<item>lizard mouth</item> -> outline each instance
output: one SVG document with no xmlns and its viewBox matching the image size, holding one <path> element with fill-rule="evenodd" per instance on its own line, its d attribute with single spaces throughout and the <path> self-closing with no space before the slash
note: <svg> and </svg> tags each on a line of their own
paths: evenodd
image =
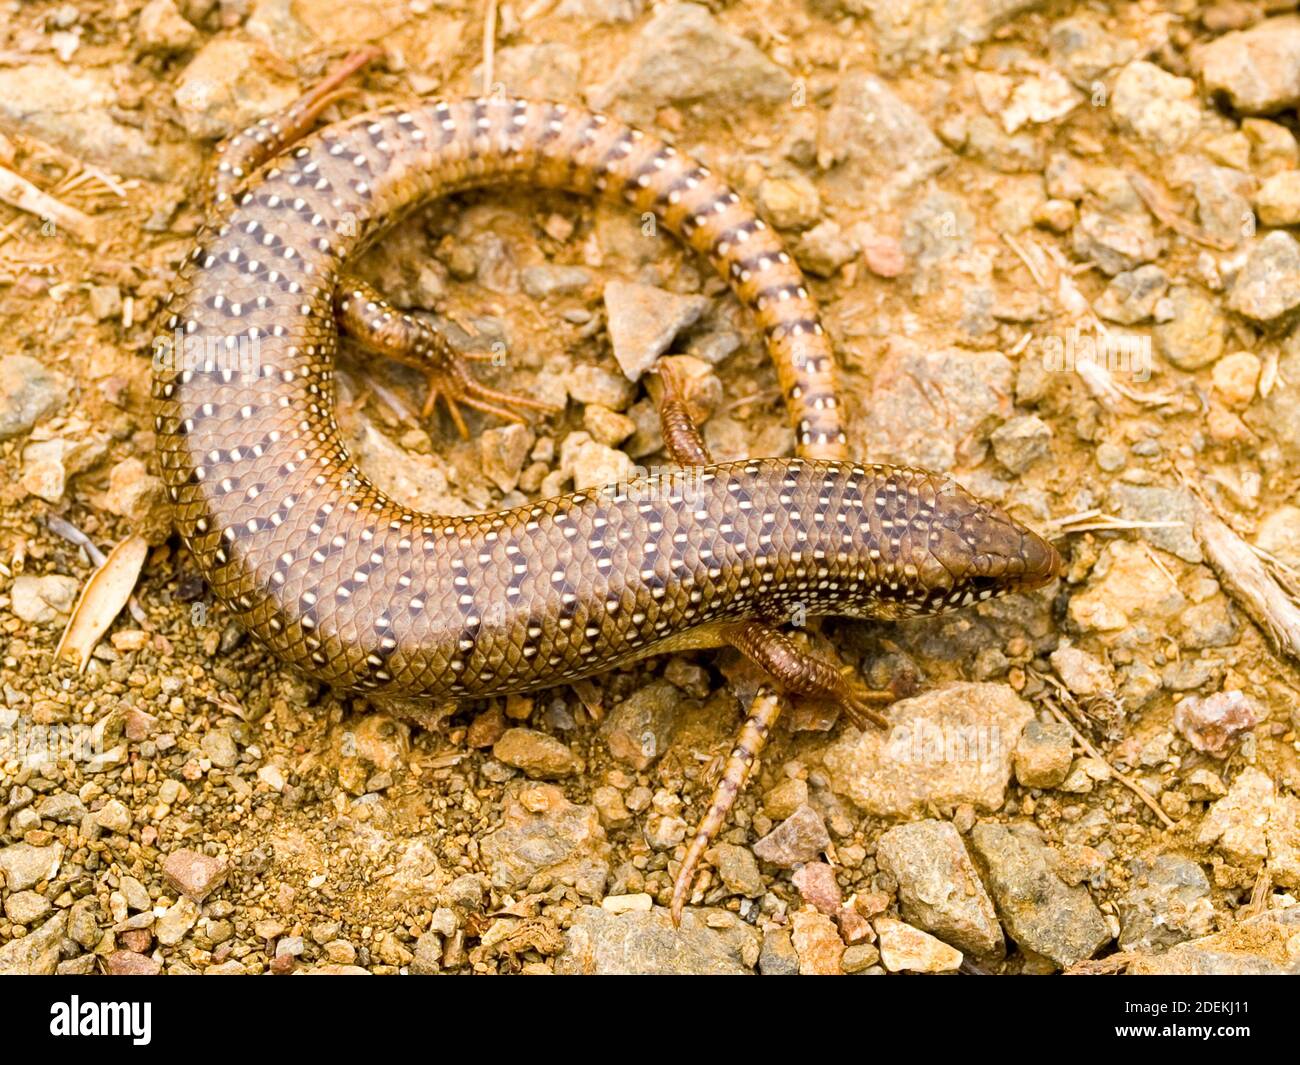
<svg viewBox="0 0 1300 1065">
<path fill-rule="evenodd" d="M 1017 583 L 1020 590 L 1029 590 L 1045 586 L 1060 576 L 1063 568 L 1063 561 L 1057 549 L 1048 541 L 1032 531 L 1025 530 L 1020 556 L 1023 568 Z"/>
</svg>

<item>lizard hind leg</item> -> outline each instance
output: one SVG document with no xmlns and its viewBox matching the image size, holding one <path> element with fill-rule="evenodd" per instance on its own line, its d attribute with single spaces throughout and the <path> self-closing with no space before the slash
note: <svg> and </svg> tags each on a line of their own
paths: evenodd
<svg viewBox="0 0 1300 1065">
<path fill-rule="evenodd" d="M 455 352 L 440 333 L 424 321 L 400 311 L 369 285 L 347 274 L 340 279 L 333 299 L 339 327 L 368 349 L 423 370 L 429 383 L 423 413 L 428 415 L 441 397 L 462 437 L 470 434 L 459 409 L 462 404 L 507 421 L 524 422 L 523 410 L 554 411 L 554 407 L 529 397 L 496 390 L 480 383 L 465 366 L 467 357 Z M 209 221 L 219 218 L 255 171 L 272 158 L 291 147 L 309 131 L 321 114 L 343 93 L 342 84 L 382 53 L 377 47 L 355 51 L 288 107 L 251 125 L 218 145 L 210 177 Z"/>
<path fill-rule="evenodd" d="M 682 466 L 699 466 L 711 464 L 712 458 L 700 432 L 686 405 L 678 375 L 668 362 L 660 360 L 655 367 L 663 387 L 658 410 L 664 447 L 672 460 Z"/>
<path fill-rule="evenodd" d="M 768 687 L 762 687 L 755 695 L 714 791 L 708 809 L 692 839 L 675 880 L 671 908 L 674 925 L 680 924 L 682 910 L 690 895 L 697 868 L 705 853 L 725 824 L 737 798 L 751 775 L 757 760 L 763 750 L 783 708 L 783 697 Z"/>
<path fill-rule="evenodd" d="M 426 321 L 397 309 L 369 284 L 354 277 L 344 277 L 335 296 L 335 315 L 341 329 L 367 349 L 420 370 L 426 376 L 427 390 L 422 412 L 427 417 L 432 413 L 439 399 L 445 404 L 462 438 L 468 438 L 469 432 L 459 408 L 464 405 L 506 421 L 525 422 L 525 411 L 555 414 L 557 407 L 534 398 L 491 388 L 477 380 L 466 365 L 470 358 L 455 351 L 445 337 Z"/>
<path fill-rule="evenodd" d="M 852 678 L 834 662 L 800 648 L 788 634 L 763 621 L 747 620 L 730 626 L 726 635 L 729 643 L 774 678 L 786 691 L 834 702 L 857 727 L 864 730 L 872 726 L 884 728 L 889 724 L 874 706 L 891 702 L 896 698 L 893 692 L 872 690 Z"/>
</svg>

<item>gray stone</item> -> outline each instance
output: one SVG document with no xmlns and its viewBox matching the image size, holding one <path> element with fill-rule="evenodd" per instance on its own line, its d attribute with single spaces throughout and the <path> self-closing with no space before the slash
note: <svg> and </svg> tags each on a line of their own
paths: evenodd
<svg viewBox="0 0 1300 1065">
<path fill-rule="evenodd" d="M 1151 319 L 1157 302 L 1165 294 L 1168 284 L 1167 275 L 1158 265 L 1148 264 L 1131 271 L 1121 272 L 1114 277 L 1095 305 L 1099 317 L 1128 326 Z"/>
<path fill-rule="evenodd" d="M 1131 271 L 1158 258 L 1164 249 L 1164 242 L 1155 234 L 1148 215 L 1135 213 L 1119 216 L 1086 208 L 1080 214 L 1079 220 L 1072 232 L 1072 244 L 1074 252 L 1079 258 L 1095 263 L 1103 273 L 1113 276 L 1126 271 Z"/>
<path fill-rule="evenodd" d="M 1270 233 L 1252 249 L 1229 294 L 1228 305 L 1231 310 L 1262 324 L 1279 324 L 1289 320 L 1300 303 L 1300 244 L 1287 232 L 1278 230 Z"/>
<path fill-rule="evenodd" d="M 549 263 L 526 267 L 521 273 L 521 283 L 526 293 L 535 299 L 541 300 L 551 296 L 579 293 L 592 283 L 593 277 L 590 271 L 583 267 L 553 264 Z"/>
<path fill-rule="evenodd" d="M 483 85 L 483 69 L 481 65 L 475 68 L 471 80 L 474 92 L 488 94 L 498 91 L 501 85 L 508 94 L 538 99 L 567 101 L 579 98 L 582 62 L 578 52 L 567 43 L 550 41 L 516 45 L 496 50 L 492 85 Z"/>
<path fill-rule="evenodd" d="M 62 376 L 48 369 L 40 361 L 25 355 L 6 355 L 0 359 L 0 441 L 27 432 L 37 423 L 66 404 L 68 399 L 68 385 Z M 10 72 L 0 70 L 0 77 Z"/>
<path fill-rule="evenodd" d="M 733 894 L 754 898 L 761 896 L 766 888 L 753 852 L 748 848 L 731 844 L 718 844 L 709 850 L 706 856 L 715 868 L 725 887 Z"/>
<path fill-rule="evenodd" d="M 629 117 L 650 118 L 656 109 L 667 104 L 699 104 L 717 111 L 752 103 L 773 104 L 789 100 L 792 78 L 749 40 L 722 26 L 704 6 L 692 3 L 670 3 L 659 7 L 624 51 L 624 57 L 610 81 L 590 95 L 595 106 L 612 106 Z"/>
<path fill-rule="evenodd" d="M 873 75 L 859 71 L 849 71 L 836 80 L 835 93 L 818 137 L 818 164 L 831 171 L 822 179 L 823 187 L 837 198 L 854 205 L 888 205 L 945 167 L 952 158 L 920 114 L 896 95 L 885 82 Z"/>
<path fill-rule="evenodd" d="M 1049 425 L 1036 415 L 1023 415 L 1011 419 L 990 434 L 990 442 L 996 457 L 1011 473 L 1022 474 L 1040 460 L 1050 457 L 1051 451 L 1052 430 Z"/>
<path fill-rule="evenodd" d="M 164 543 L 172 532 L 172 517 L 165 485 L 160 478 L 149 473 L 146 465 L 140 458 L 130 457 L 116 464 L 110 472 L 108 489 L 102 496 L 105 509 L 126 519 L 131 529 L 154 545 Z"/>
<path fill-rule="evenodd" d="M 959 465 L 975 465 L 984 457 L 991 432 L 1013 413 L 1014 378 L 1012 365 L 1001 352 L 976 352 L 954 348 L 934 350 L 901 340 L 892 342 L 873 378 L 870 401 L 861 405 L 863 412 L 855 421 L 853 436 L 874 460 L 947 471 Z"/>
<path fill-rule="evenodd" d="M 0 127 L 21 131 L 116 173 L 163 182 L 200 165 L 198 153 L 191 144 L 162 144 L 144 128 L 117 121 L 113 115 L 119 106 L 120 91 L 112 69 L 81 63 L 67 64 L 34 57 L 20 65 L 0 69 Z"/>
<path fill-rule="evenodd" d="M 62 575 L 32 576 L 23 574 L 15 580 L 11 588 L 11 605 L 14 616 L 33 625 L 50 626 L 64 620 L 70 613 L 80 591 L 80 583 L 73 577 Z"/>
<path fill-rule="evenodd" d="M 35 808 L 37 814 L 44 820 L 51 820 L 60 824 L 79 824 L 87 812 L 86 807 L 77 796 L 64 792 L 56 792 L 38 799 Z"/>
<path fill-rule="evenodd" d="M 739 975 L 751 973 L 759 956 L 761 937 L 757 930 L 733 918 L 729 929 L 710 928 L 696 911 L 686 910 L 680 928 L 674 928 L 669 912 L 658 908 L 650 911 L 632 911 L 616 915 L 595 906 L 581 907 L 565 936 L 564 947 L 556 959 L 555 970 L 560 975 Z"/>
<path fill-rule="evenodd" d="M 759 958 L 759 969 L 761 974 L 767 976 L 789 976 L 798 975 L 799 967 L 799 957 L 794 947 L 789 929 L 783 928 L 773 928 L 764 933 L 762 946 Z"/>
<path fill-rule="evenodd" d="M 753 852 L 761 860 L 788 867 L 815 859 L 830 843 L 830 838 L 821 815 L 810 806 L 805 805 L 800 807 L 754 845 Z"/>
<path fill-rule="evenodd" d="M 1132 975 L 1300 975 L 1300 960 L 1291 946 L 1300 930 L 1300 908 L 1293 907 L 1285 910 L 1270 911 L 1253 916 L 1220 933 L 1175 946 L 1161 954 L 1137 957 L 1130 961 L 1127 971 Z"/>
<path fill-rule="evenodd" d="M 441 934 L 431 931 L 423 934 L 417 939 L 410 970 L 413 975 L 432 975 L 440 971 L 443 951 L 443 938 Z"/>
<path fill-rule="evenodd" d="M 1113 672 L 1107 664 L 1088 652 L 1067 644 L 1063 644 L 1049 656 L 1054 670 L 1072 694 L 1080 696 L 1091 696 L 1114 690 L 1115 680 Z"/>
<path fill-rule="evenodd" d="M 1172 167 L 1171 179 L 1178 184 L 1191 183 L 1202 230 L 1211 237 L 1233 247 L 1252 230 L 1253 218 L 1251 203 L 1256 187 L 1255 179 L 1248 173 L 1232 167 L 1213 165 L 1197 158 L 1184 156 Z"/>
<path fill-rule="evenodd" d="M 1197 131 L 1201 123 L 1201 111 L 1196 99 L 1196 85 L 1191 79 L 1176 76 L 1149 62 L 1138 60 L 1126 65 L 1116 79 L 1111 102 L 1112 112 L 1120 128 L 1136 135 L 1155 151 L 1170 154 L 1187 142 Z"/>
<path fill-rule="evenodd" d="M 232 37 L 220 36 L 209 40 L 190 61 L 180 75 L 173 97 L 184 127 L 191 137 L 205 139 L 223 137 L 246 127 L 261 118 L 286 109 L 300 94 L 298 87 L 289 79 L 271 79 L 265 64 L 259 61 L 259 49 L 252 42 Z"/>
<path fill-rule="evenodd" d="M 981 823 L 972 830 L 971 842 L 1005 929 L 1024 951 L 1044 957 L 1064 969 L 1092 956 L 1112 938 L 1108 925 L 1084 886 L 1067 886 L 1054 870 L 1053 855 L 1034 826 Z"/>
<path fill-rule="evenodd" d="M 566 375 L 565 382 L 568 393 L 576 402 L 584 404 L 599 404 L 613 410 L 620 411 L 626 410 L 631 404 L 636 392 L 635 386 L 625 377 L 595 365 L 580 363 Z"/>
<path fill-rule="evenodd" d="M 1189 490 L 1183 487 L 1170 487 L 1113 483 L 1108 498 L 1108 508 L 1121 518 L 1142 521 L 1180 523 L 1169 527 L 1143 528 L 1137 530 L 1140 536 L 1152 544 L 1192 564 L 1199 564 L 1203 559 L 1203 554 L 1193 532 L 1195 502 Z"/>
<path fill-rule="evenodd" d="M 876 30 L 876 46 L 890 63 L 930 54 L 957 51 L 969 45 L 986 40 L 997 28 L 1017 15 L 1042 6 L 1042 0 L 963 0 L 959 4 L 948 0 L 853 0 L 853 7 L 867 10 Z"/>
<path fill-rule="evenodd" d="M 554 785 L 533 785 L 515 793 L 507 801 L 501 827 L 483 838 L 480 850 L 493 886 L 506 892 L 525 889 L 536 878 L 548 883 L 573 884 L 581 894 L 594 900 L 602 897 L 609 872 L 609 847 L 595 807 L 571 804 Z"/>
<path fill-rule="evenodd" d="M 1267 114 L 1300 104 L 1300 19 L 1287 16 L 1266 20 L 1244 31 L 1225 34 L 1194 50 L 1193 59 L 1207 90 L 1225 94 L 1234 108 L 1243 114 Z"/>
<path fill-rule="evenodd" d="M 56 842 L 47 846 L 36 846 L 21 841 L 0 850 L 0 871 L 4 876 L 5 886 L 9 892 L 18 892 L 33 888 L 40 882 L 51 880 L 58 875 L 64 855 L 63 843 Z"/>
<path fill-rule="evenodd" d="M 580 762 L 565 743 L 547 734 L 527 728 L 512 728 L 506 730 L 493 746 L 493 755 L 504 764 L 521 770 L 531 777 L 542 779 L 553 779 L 574 774 L 580 767 Z"/>
<path fill-rule="evenodd" d="M 877 861 L 881 868 L 890 873 L 898 884 L 900 910 L 905 920 L 963 951 L 982 958 L 999 959 L 1005 954 L 1005 944 L 992 902 L 984 888 L 956 828 L 949 822 L 930 819 L 897 826 L 882 834 L 877 845 Z"/>
<path fill-rule="evenodd" d="M 1049 46 L 1054 64 L 1062 69 L 1074 85 L 1083 91 L 1091 93 L 1097 82 L 1112 70 L 1131 59 L 1137 48 L 1136 42 L 1108 34 L 1092 13 L 1082 12 L 1078 15 L 1063 19 L 1053 24 L 1049 37 Z"/>
<path fill-rule="evenodd" d="M 518 485 L 522 469 L 536 436 L 529 427 L 521 424 L 511 424 L 487 429 L 479 435 L 479 448 L 483 472 L 503 493 L 512 491 Z"/>
<path fill-rule="evenodd" d="M 649 285 L 617 281 L 611 281 L 605 285 L 604 296 L 609 331 L 615 357 L 627 378 L 635 382 L 671 344 L 680 332 L 697 321 L 708 305 L 708 299 L 699 295 L 684 296 Z"/>
<path fill-rule="evenodd" d="M 668 681 L 657 680 L 639 689 L 613 709 L 600 732 L 614 757 L 638 770 L 645 770 L 662 756 L 671 741 L 677 722 L 677 708 L 682 698 L 680 691 Z"/>
<path fill-rule="evenodd" d="M 1133 884 L 1119 900 L 1117 906 L 1121 927 L 1118 943 L 1121 949 L 1155 953 L 1181 942 L 1208 934 L 1213 926 L 1214 909 L 1210 899 L 1210 884 L 1200 864 L 1178 855 L 1164 854 L 1149 860 L 1135 860 L 1132 868 Z"/>
<path fill-rule="evenodd" d="M 873 816 L 922 817 L 934 807 L 949 807 L 968 803 L 985 811 L 1001 807 L 1010 777 L 1013 755 L 1020 733 L 1033 716 L 1032 708 L 1008 686 L 991 683 L 957 683 L 897 702 L 884 712 L 890 723 L 888 731 L 847 729 L 824 753 L 823 762 L 833 790 Z"/>
<path fill-rule="evenodd" d="M 839 269 L 858 255 L 861 249 L 854 239 L 845 233 L 838 223 L 828 220 L 819 224 L 804 234 L 795 247 L 794 254 L 799 264 L 810 273 L 823 278 L 832 277 Z"/>
<path fill-rule="evenodd" d="M 0 948 L 0 976 L 17 975 L 50 975 L 55 972 L 67 925 L 67 914 L 60 911 L 38 928 L 22 938 L 12 940 Z"/>
</svg>

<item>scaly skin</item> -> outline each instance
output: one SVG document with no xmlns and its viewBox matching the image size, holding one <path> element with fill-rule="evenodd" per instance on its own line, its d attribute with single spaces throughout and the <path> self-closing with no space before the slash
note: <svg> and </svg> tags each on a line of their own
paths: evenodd
<svg viewBox="0 0 1300 1065">
<path fill-rule="evenodd" d="M 402 699 L 472 698 L 543 688 L 605 671 L 659 652 L 731 643 L 765 667 L 786 690 L 828 694 L 860 723 L 879 720 L 862 691 L 830 663 L 802 652 L 777 627 L 799 615 L 898 618 L 939 612 L 1053 579 L 1061 563 L 1052 545 L 941 474 L 847 461 L 834 360 L 803 278 L 779 240 L 744 201 L 697 163 L 658 140 L 601 115 L 561 105 L 496 97 L 374 112 L 325 128 L 251 176 L 228 160 L 214 181 L 216 219 L 182 269 L 166 324 L 183 342 L 153 374 L 159 459 L 179 530 L 216 594 L 246 627 L 284 659 L 336 687 Z M 683 470 L 668 481 L 640 480 L 468 518 L 422 514 L 386 498 L 351 461 L 333 416 L 336 318 L 373 348 L 426 367 L 459 421 L 456 401 L 510 417 L 521 401 L 474 383 L 436 335 L 342 272 L 348 260 L 406 212 L 452 191 L 507 181 L 602 195 L 649 213 L 711 259 L 762 326 L 797 436 L 799 458 L 713 464 L 678 398 L 663 403 L 664 435 Z M 780 696 L 765 689 L 756 699 L 676 880 L 672 914 L 680 915 L 698 863 L 751 770 L 780 711 Z M 286 114 L 253 128 L 236 161 L 302 135 L 338 83 L 366 59 L 360 52 Z"/>
<path fill-rule="evenodd" d="M 591 112 L 545 103 L 493 98 L 378 112 L 326 127 L 265 168 L 183 266 L 168 325 L 186 336 L 185 350 L 154 377 L 160 463 L 181 533 L 221 601 L 281 657 L 334 686 L 404 696 L 471 697 L 534 689 L 593 674 L 663 650 L 720 643 L 719 623 L 745 618 L 782 619 L 787 610 L 877 618 L 926 613 L 1050 578 L 1058 567 L 1054 549 L 1001 512 L 933 473 L 836 461 L 760 460 L 708 467 L 678 496 L 635 482 L 622 493 L 587 491 L 502 512 L 451 518 L 417 513 L 385 497 L 351 461 L 333 416 L 334 286 L 341 267 L 364 243 L 408 210 L 453 190 L 508 180 L 622 196 L 708 252 L 758 317 L 783 378 L 806 451 L 841 447 L 831 354 L 801 276 L 772 231 L 715 177 L 658 141 Z M 248 373 L 228 357 L 242 338 L 260 345 Z"/>
</svg>

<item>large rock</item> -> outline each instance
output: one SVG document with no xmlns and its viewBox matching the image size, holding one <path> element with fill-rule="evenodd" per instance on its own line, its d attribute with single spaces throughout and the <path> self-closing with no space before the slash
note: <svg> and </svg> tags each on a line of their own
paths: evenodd
<svg viewBox="0 0 1300 1065">
<path fill-rule="evenodd" d="M 873 460 L 944 470 L 978 463 L 987 452 L 989 435 L 1012 414 L 1013 368 L 1007 357 L 996 351 L 976 352 L 956 348 L 928 349 L 903 340 L 891 344 L 873 380 L 870 403 L 862 404 L 863 415 L 854 422 L 855 437 Z"/>
<path fill-rule="evenodd" d="M 1157 952 L 1209 932 L 1213 925 L 1214 909 L 1210 899 L 1210 884 L 1199 864 L 1180 855 L 1164 854 L 1149 860 L 1136 860 L 1132 866 L 1133 884 L 1117 903 L 1122 932 L 1118 941 L 1121 949 Z"/>
<path fill-rule="evenodd" d="M 903 922 L 879 916 L 873 924 L 878 937 L 880 956 L 885 968 L 892 972 L 904 971 L 926 973 L 953 972 L 961 966 L 962 952 L 926 933 Z"/>
<path fill-rule="evenodd" d="M 934 53 L 955 51 L 987 39 L 993 31 L 1016 15 L 1042 6 L 1042 0 L 852 0 L 852 7 L 867 10 L 876 30 L 876 45 L 883 57 L 892 62 Z"/>
<path fill-rule="evenodd" d="M 612 281 L 605 286 L 604 297 L 607 319 L 614 355 L 628 380 L 636 381 L 670 345 L 680 332 L 698 320 L 708 305 L 708 299 L 698 295 L 682 295 L 646 284 Z"/>
<path fill-rule="evenodd" d="M 64 855 L 64 844 L 56 842 L 48 846 L 36 846 L 23 842 L 0 849 L 0 873 L 4 873 L 5 888 L 11 892 L 25 891 L 44 881 L 51 880 L 58 874 Z"/>
<path fill-rule="evenodd" d="M 1051 853 L 1034 826 L 981 823 L 972 830 L 971 842 L 1005 929 L 1025 953 L 1046 958 L 1063 969 L 1092 956 L 1111 939 L 1110 928 L 1084 885 L 1068 886 L 1053 869 Z"/>
<path fill-rule="evenodd" d="M 1210 806 L 1198 832 L 1197 843 L 1204 847 L 1213 846 L 1246 876 L 1252 878 L 1265 866 L 1274 883 L 1288 889 L 1300 889 L 1300 798 L 1279 793 L 1271 777 L 1257 768 L 1250 767 L 1243 770 L 1233 782 L 1227 795 Z"/>
<path fill-rule="evenodd" d="M 590 95 L 594 105 L 601 107 L 613 107 L 630 117 L 649 118 L 657 108 L 670 104 L 700 104 L 715 111 L 753 103 L 773 104 L 790 100 L 791 77 L 747 39 L 722 26 L 704 6 L 692 3 L 670 3 L 658 9 L 629 47 L 610 81 Z"/>
<path fill-rule="evenodd" d="M 1172 152 L 1188 141 L 1201 125 L 1201 111 L 1196 99 L 1196 85 L 1191 79 L 1178 77 L 1149 62 L 1136 61 L 1127 65 L 1117 77 L 1111 103 L 1113 112 L 1120 127 L 1135 134 L 1154 150 L 1164 153 Z"/>
<path fill-rule="evenodd" d="M 1263 114 L 1275 112 L 1300 103 L 1300 20 L 1293 16 L 1265 20 L 1245 31 L 1229 33 L 1197 49 L 1192 56 L 1208 91 L 1224 93 L 1234 108 L 1245 114 Z"/>
<path fill-rule="evenodd" d="M 674 927 L 668 911 L 661 909 L 614 914 L 595 906 L 582 906 L 565 936 L 564 946 L 556 961 L 556 972 L 565 975 L 741 975 L 751 973 L 761 948 L 761 933 L 734 918 L 722 929 L 709 926 L 695 910 L 685 911 L 680 929 Z"/>
<path fill-rule="evenodd" d="M 1022 729 L 1033 716 L 1032 708 L 1007 686 L 989 683 L 958 683 L 895 703 L 885 712 L 891 727 L 862 733 L 850 728 L 826 750 L 823 759 L 833 790 L 849 798 L 865 812 L 878 816 L 908 817 L 923 814 L 933 808 L 970 803 L 987 812 L 1001 807 L 1011 771 L 1013 754 Z"/>
<path fill-rule="evenodd" d="M 183 143 L 159 144 L 155 134 L 145 128 L 118 122 L 114 116 L 120 96 L 114 69 L 110 66 L 68 65 L 34 58 L 17 66 L 0 68 L 0 130 L 37 137 L 112 172 L 152 180 L 173 180 L 177 173 L 192 172 L 200 163 L 194 146 Z"/>
<path fill-rule="evenodd" d="M 580 763 L 568 746 L 554 737 L 536 730 L 518 727 L 506 730 L 493 746 L 493 754 L 500 762 L 522 771 L 532 778 L 553 779 L 570 775 L 578 771 Z"/>
<path fill-rule="evenodd" d="M 957 830 L 951 823 L 931 819 L 898 826 L 881 835 L 877 845 L 877 863 L 897 880 L 901 915 L 907 920 L 961 950 L 983 958 L 998 959 L 1005 954 L 1005 942 L 995 911 Z"/>
<path fill-rule="evenodd" d="M 542 877 L 547 881 L 573 884 L 581 894 L 593 899 L 601 898 L 609 872 L 609 847 L 595 807 L 569 803 L 560 789 L 552 785 L 535 785 L 515 790 L 507 801 L 502 826 L 483 839 L 480 849 L 493 885 L 504 892 L 525 889 L 535 877 Z"/>
<path fill-rule="evenodd" d="M 0 441 L 27 432 L 39 421 L 63 406 L 69 400 L 66 380 L 32 357 L 24 355 L 6 355 L 0 359 Z M 4 97 L 0 94 L 0 107 Z"/>
<path fill-rule="evenodd" d="M 1269 325 L 1289 323 L 1300 304 L 1300 245 L 1287 231 L 1272 231 L 1252 249 L 1233 286 L 1228 299 L 1230 309 L 1258 323 Z"/>
<path fill-rule="evenodd" d="M 755 855 L 762 860 L 785 867 L 791 867 L 816 858 L 831 842 L 821 815 L 809 805 L 802 805 L 764 837 L 756 842 L 753 849 Z"/>
<path fill-rule="evenodd" d="M 676 711 L 682 697 L 681 691 L 667 680 L 657 680 L 639 689 L 616 706 L 610 713 L 601 731 L 610 752 L 614 757 L 638 770 L 645 770 L 666 752 L 677 724 Z"/>
<path fill-rule="evenodd" d="M 301 93 L 293 82 L 271 76 L 263 52 L 251 42 L 230 37 L 216 37 L 209 40 L 187 65 L 181 75 L 174 93 L 174 100 L 185 128 L 192 137 L 212 139 L 226 136 L 290 105 Z"/>
<path fill-rule="evenodd" d="M 818 161 L 823 169 L 833 167 L 823 180 L 827 190 L 848 203 L 885 205 L 944 168 L 952 158 L 921 115 L 874 75 L 852 70 L 837 80 L 834 97 L 819 134 Z"/>
<path fill-rule="evenodd" d="M 1300 906 L 1285 910 L 1266 912 L 1249 918 L 1219 933 L 1176 946 L 1162 954 L 1137 956 L 1130 961 L 1126 972 L 1133 975 L 1300 975 L 1300 955 L 1293 946 L 1300 931 Z"/>
<path fill-rule="evenodd" d="M 66 912 L 60 912 L 24 937 L 13 940 L 0 948 L 0 976 L 17 975 L 53 975 L 57 966 L 68 919 Z"/>
</svg>

